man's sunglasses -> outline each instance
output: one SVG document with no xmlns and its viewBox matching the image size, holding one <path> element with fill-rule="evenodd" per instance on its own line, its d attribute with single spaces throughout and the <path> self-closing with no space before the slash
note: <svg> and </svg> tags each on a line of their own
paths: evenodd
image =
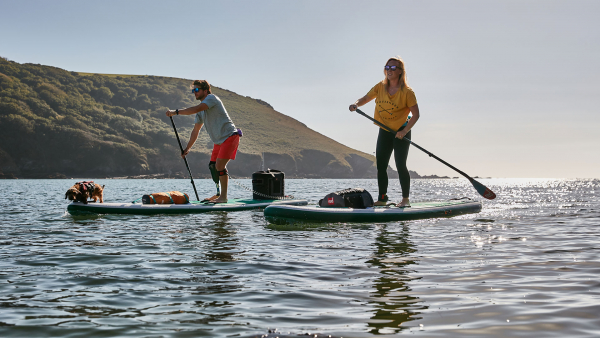
<svg viewBox="0 0 600 338">
<path fill-rule="evenodd" d="M 384 68 L 386 71 L 389 70 L 395 71 L 400 68 L 397 66 L 386 66 L 388 65 L 384 66 Z"/>
<path fill-rule="evenodd" d="M 200 88 L 193 88 L 192 91 L 193 94 L 199 92 L 200 90 Z"/>
</svg>

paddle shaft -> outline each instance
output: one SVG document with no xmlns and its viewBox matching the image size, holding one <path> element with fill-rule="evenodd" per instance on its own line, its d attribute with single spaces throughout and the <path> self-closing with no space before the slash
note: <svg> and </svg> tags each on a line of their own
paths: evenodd
<svg viewBox="0 0 600 338">
<path fill-rule="evenodd" d="M 459 173 L 468 179 L 471 183 L 475 180 L 465 173 L 451 165 L 425 149 L 421 147 L 409 139 L 405 137 L 401 139 L 408 142 L 417 148 L 421 150 L 427 154 Z M 398 133 L 397 132 L 366 114 L 359 109 L 356 109 L 356 113 L 357 112 L 372 121 L 379 126 L 384 129 L 394 134 Z"/>
<path fill-rule="evenodd" d="M 190 168 L 189 167 L 186 157 L 183 157 L 184 161 L 190 177 L 191 181 L 197 200 L 200 201 L 195 185 Z M 171 115 L 170 119 L 180 148 L 181 152 L 182 156 L 184 152 L 184 151 L 175 125 Z"/>
</svg>

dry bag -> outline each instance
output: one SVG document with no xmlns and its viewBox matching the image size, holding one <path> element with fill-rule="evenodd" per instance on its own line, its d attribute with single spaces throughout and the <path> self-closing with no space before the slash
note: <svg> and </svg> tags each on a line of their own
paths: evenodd
<svg viewBox="0 0 600 338">
<path fill-rule="evenodd" d="M 329 207 L 340 208 L 347 207 L 351 208 L 362 209 L 370 207 L 373 207 L 374 203 L 373 199 L 369 192 L 364 189 L 360 188 L 351 188 L 328 194 L 319 201 L 319 207 Z"/>
<path fill-rule="evenodd" d="M 143 195 L 142 200 L 142 204 L 185 204 L 189 203 L 189 197 L 187 194 L 176 191 L 171 191 L 169 192 L 162 192 L 145 195 Z"/>
</svg>

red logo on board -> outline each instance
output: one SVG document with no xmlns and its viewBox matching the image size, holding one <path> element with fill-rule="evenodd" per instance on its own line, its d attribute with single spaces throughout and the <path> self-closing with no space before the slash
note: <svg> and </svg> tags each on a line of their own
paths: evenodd
<svg viewBox="0 0 600 338">
<path fill-rule="evenodd" d="M 330 205 L 334 204 L 334 199 L 335 198 L 331 197 L 329 198 L 328 199 L 328 204 Z"/>
</svg>

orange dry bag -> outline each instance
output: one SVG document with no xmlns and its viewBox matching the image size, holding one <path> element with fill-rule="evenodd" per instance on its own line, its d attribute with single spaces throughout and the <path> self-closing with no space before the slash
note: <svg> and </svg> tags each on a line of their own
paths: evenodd
<svg viewBox="0 0 600 338">
<path fill-rule="evenodd" d="M 185 194 L 178 191 L 172 191 L 166 192 L 155 193 L 147 195 L 143 195 L 142 200 L 142 204 L 185 204 L 189 203 L 189 195 Z"/>
</svg>

